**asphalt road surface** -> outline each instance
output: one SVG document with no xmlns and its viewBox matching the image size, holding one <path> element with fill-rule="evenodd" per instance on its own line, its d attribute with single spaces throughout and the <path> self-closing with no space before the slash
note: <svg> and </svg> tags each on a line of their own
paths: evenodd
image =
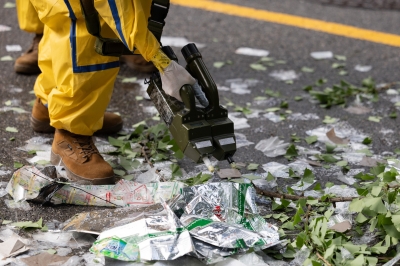
<svg viewBox="0 0 400 266">
<path fill-rule="evenodd" d="M 400 50 L 400 16 L 397 10 L 352 8 L 333 5 L 322 5 L 314 1 L 285 0 L 281 1 L 265 0 L 242 1 L 238 0 L 220 0 L 221 8 L 211 3 L 194 6 L 198 1 L 187 1 L 173 0 L 163 36 L 174 37 L 183 37 L 190 41 L 206 45 L 200 49 L 206 64 L 220 88 L 220 103 L 233 102 L 236 106 L 262 110 L 277 106 L 283 101 L 288 101 L 288 108 L 292 113 L 315 114 L 320 118 L 307 120 L 286 120 L 276 123 L 264 117 L 264 111 L 247 120 L 250 127 L 236 130 L 254 144 L 239 148 L 234 158 L 237 162 L 263 164 L 273 161 L 288 164 L 285 157 L 269 158 L 255 148 L 255 144 L 272 136 L 277 136 L 286 142 L 290 142 L 292 133 L 302 138 L 306 137 L 306 131 L 322 126 L 325 116 L 335 117 L 373 139 L 371 151 L 378 156 L 399 147 L 399 118 L 389 118 L 389 114 L 397 110 L 392 99 L 398 96 L 394 93 L 400 86 L 392 85 L 392 95 L 388 95 L 386 89 L 379 93 L 379 101 L 365 103 L 372 111 L 367 114 L 358 115 L 347 112 L 339 105 L 329 109 L 321 108 L 318 103 L 312 100 L 303 87 L 323 78 L 327 79 L 326 87 L 344 80 L 359 86 L 364 78 L 371 77 L 379 84 L 399 81 Z M 25 159 L 33 157 L 26 152 L 18 150 L 29 139 L 36 136 L 53 137 L 49 135 L 35 133 L 30 127 L 30 102 L 35 99 L 32 90 L 36 77 L 14 74 L 12 61 L 0 61 L 0 109 L 10 100 L 17 100 L 16 105 L 29 113 L 0 112 L 0 173 L 0 182 L 8 182 L 14 170 L 14 162 L 29 164 Z M 140 94 L 140 84 L 122 83 L 119 77 L 116 82 L 109 110 L 121 114 L 127 129 L 134 124 L 152 116 L 144 112 L 144 107 L 153 105 L 149 100 L 138 101 L 134 98 Z M 9 196 L 0 199 L 0 219 L 18 221 L 39 219 L 63 221 L 77 213 L 95 209 L 90 207 L 81 207 L 68 205 L 53 207 L 44 207 L 31 204 L 32 211 L 9 209 L 4 202 Z M 6 45 L 21 45 L 23 51 L 29 47 L 33 36 L 18 29 L 15 8 L 1 8 L 6 1 L 0 1 L 0 24 L 11 27 L 10 31 L 0 32 L 0 58 L 9 55 L 15 60 L 21 52 L 7 52 Z M 238 47 L 248 47 L 270 51 L 269 56 L 287 63 L 267 67 L 266 71 L 258 71 L 250 67 L 260 57 L 236 54 Z M 251 79 L 259 81 L 253 86 L 249 87 L 250 93 L 238 94 L 229 89 L 230 85 L 226 81 L 231 79 Z M 335 59 L 315 60 L 309 54 L 317 51 L 331 51 L 336 55 L 346 56 L 347 61 L 340 61 Z M 295 70 L 296 76 L 292 82 L 284 82 L 269 75 L 277 70 Z M 330 182 L 340 184 L 332 171 L 321 171 L 317 178 L 321 183 Z M 120 73 L 120 77 L 135 77 L 143 79 L 149 76 L 131 70 L 123 64 Z M 281 95 L 266 101 L 254 101 L 257 96 L 268 96 L 264 92 L 267 88 Z M 339 75 L 340 69 L 332 69 L 332 63 L 345 63 L 347 75 Z M 185 158 L 179 164 L 189 172 L 195 165 Z M 356 65 L 373 66 L 369 72 L 359 72 L 354 69 Z M 214 62 L 231 62 L 219 68 L 213 67 Z M 367 119 L 371 116 L 383 117 L 379 123 Z M 18 133 L 5 131 L 8 126 L 18 128 Z M 179 47 L 173 47 L 179 58 L 183 62 Z M 315 70 L 310 73 L 301 71 L 304 66 Z M 226 162 L 220 162 L 220 168 L 228 167 Z M 234 107 L 229 107 L 230 113 L 234 112 Z M 290 181 L 281 181 L 280 186 L 284 184 Z M 303 100 L 295 101 L 300 95 Z M 361 168 L 352 164 L 351 168 Z M 260 167 L 257 172 L 264 172 Z M 303 141 L 302 146 L 308 146 Z"/>
</svg>

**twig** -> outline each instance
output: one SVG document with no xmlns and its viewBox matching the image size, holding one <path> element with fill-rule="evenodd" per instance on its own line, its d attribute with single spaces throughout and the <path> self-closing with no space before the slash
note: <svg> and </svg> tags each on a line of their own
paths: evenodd
<svg viewBox="0 0 400 266">
<path fill-rule="evenodd" d="M 255 187 L 257 193 L 268 197 L 275 198 L 280 198 L 292 200 L 308 199 L 308 197 L 293 195 L 275 192 L 270 191 L 261 189 L 257 187 Z M 326 198 L 325 200 L 319 199 L 315 199 L 321 202 L 328 202 L 332 203 L 337 202 L 344 202 L 351 201 L 355 199 L 364 198 L 362 197 L 335 197 L 331 198 Z"/>
<path fill-rule="evenodd" d="M 154 166 L 148 158 L 146 153 L 145 150 L 145 146 L 142 146 L 142 153 L 145 158 L 146 162 L 151 166 L 152 169 Z"/>
<path fill-rule="evenodd" d="M 333 266 L 328 262 L 317 252 L 316 254 L 318 258 L 324 262 L 327 266 Z"/>
</svg>

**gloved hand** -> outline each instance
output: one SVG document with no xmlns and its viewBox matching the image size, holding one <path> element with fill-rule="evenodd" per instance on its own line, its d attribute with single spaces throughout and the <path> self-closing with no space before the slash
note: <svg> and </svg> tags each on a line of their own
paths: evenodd
<svg viewBox="0 0 400 266">
<path fill-rule="evenodd" d="M 171 60 L 170 64 L 163 70 L 163 73 L 160 73 L 161 77 L 162 85 L 164 91 L 169 95 L 175 98 L 180 101 L 182 101 L 181 97 L 179 92 L 182 86 L 186 84 L 193 85 L 196 83 L 196 80 L 190 75 L 188 71 L 176 62 Z"/>
</svg>

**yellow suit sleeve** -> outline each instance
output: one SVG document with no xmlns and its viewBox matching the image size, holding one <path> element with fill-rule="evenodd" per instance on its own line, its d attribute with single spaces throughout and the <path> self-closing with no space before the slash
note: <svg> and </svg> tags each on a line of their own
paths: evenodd
<svg viewBox="0 0 400 266">
<path fill-rule="evenodd" d="M 99 14 L 125 45 L 132 51 L 136 48 L 147 61 L 151 61 L 159 53 L 160 44 L 153 34 L 148 29 L 148 19 L 150 16 L 150 12 L 152 1 L 148 0 L 95 0 L 95 7 Z"/>
</svg>

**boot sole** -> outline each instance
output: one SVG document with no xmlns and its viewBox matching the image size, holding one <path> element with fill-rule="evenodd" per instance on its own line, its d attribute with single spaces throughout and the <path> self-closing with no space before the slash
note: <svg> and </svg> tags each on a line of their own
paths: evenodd
<svg viewBox="0 0 400 266">
<path fill-rule="evenodd" d="M 50 121 L 46 122 L 44 122 L 34 118 L 32 115 L 30 119 L 31 123 L 31 126 L 34 131 L 40 133 L 54 133 L 55 129 L 51 126 L 50 125 Z"/>
<path fill-rule="evenodd" d="M 17 64 L 15 64 L 14 67 L 15 72 L 21 74 L 33 75 L 34 74 L 40 74 L 41 72 L 40 68 L 38 66 L 37 68 L 30 66 L 23 65 Z"/>
<path fill-rule="evenodd" d="M 115 182 L 114 176 L 100 179 L 88 179 L 78 175 L 69 170 L 63 162 L 61 156 L 58 156 L 60 155 L 54 153 L 52 149 L 51 152 L 51 163 L 56 166 L 59 165 L 64 167 L 66 171 L 67 175 L 67 177 L 73 181 L 84 181 L 86 185 L 86 182 L 90 184 L 97 185 L 101 185 L 114 184 Z"/>
</svg>

